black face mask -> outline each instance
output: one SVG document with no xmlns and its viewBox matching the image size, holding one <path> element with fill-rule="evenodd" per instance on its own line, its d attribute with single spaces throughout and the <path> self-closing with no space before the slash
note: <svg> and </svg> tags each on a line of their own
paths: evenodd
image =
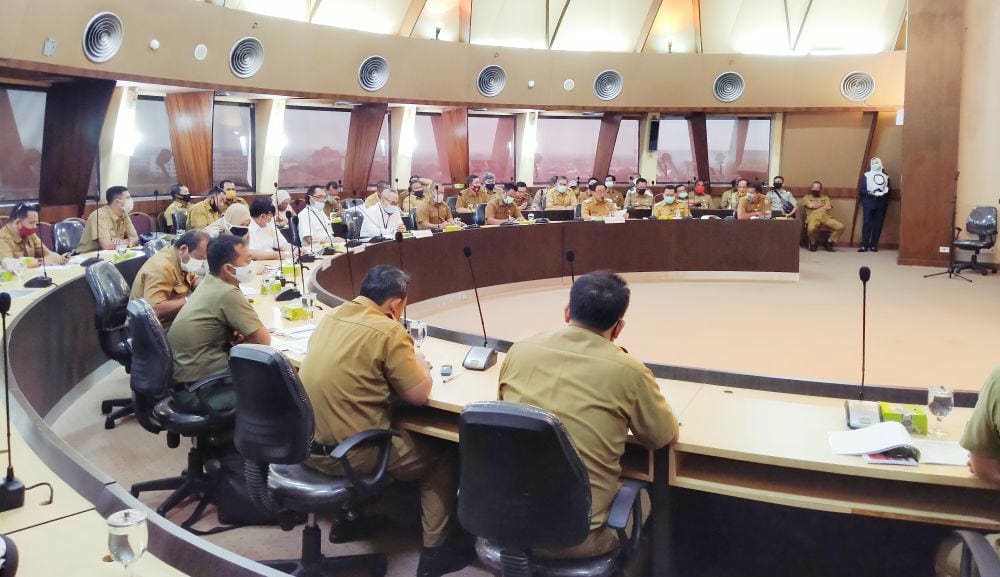
<svg viewBox="0 0 1000 577">
<path fill-rule="evenodd" d="M 230 234 L 240 237 L 245 236 L 248 232 L 248 227 L 230 227 Z"/>
<path fill-rule="evenodd" d="M 417 197 L 418 198 L 423 198 L 424 196 L 424 190 L 422 189 L 420 190 L 416 190 L 412 191 L 413 195 Z"/>
<path fill-rule="evenodd" d="M 493 191 L 495 187 L 495 183 L 488 183 L 490 184 L 485 184 L 485 188 L 489 191 Z"/>
<path fill-rule="evenodd" d="M 813 195 L 817 196 L 821 195 L 822 190 L 812 190 L 810 191 Z"/>
<path fill-rule="evenodd" d="M 783 183 L 781 182 L 777 182 L 777 181 L 773 183 L 773 188 L 778 189 L 782 189 L 783 187 Z"/>
<path fill-rule="evenodd" d="M 588 190 L 592 192 L 595 191 L 596 191 L 596 184 L 592 184 L 588 186 Z"/>
</svg>

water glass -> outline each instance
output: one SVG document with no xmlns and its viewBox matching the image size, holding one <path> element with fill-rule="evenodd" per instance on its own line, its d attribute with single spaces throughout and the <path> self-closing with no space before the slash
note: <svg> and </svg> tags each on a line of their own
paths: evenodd
<svg viewBox="0 0 1000 577">
<path fill-rule="evenodd" d="M 114 243 L 116 254 L 120 256 L 124 256 L 127 253 L 129 244 L 127 240 L 123 239 L 115 239 Z"/>
<path fill-rule="evenodd" d="M 301 303 L 303 307 L 309 314 L 312 319 L 315 308 L 315 302 L 316 294 L 314 293 L 308 292 L 302 294 L 301 299 Z"/>
<path fill-rule="evenodd" d="M 132 576 L 132 564 L 142 556 L 146 549 L 148 541 L 148 530 L 145 512 L 133 509 L 126 509 L 112 514 L 106 519 L 109 535 L 108 547 L 111 555 L 116 561 L 124 565 L 127 575 Z"/>
<path fill-rule="evenodd" d="M 946 434 L 942 429 L 942 419 L 951 412 L 954 406 L 954 394 L 952 390 L 945 386 L 929 386 L 928 395 L 928 410 L 936 417 L 937 421 L 936 428 L 928 431 L 928 435 L 942 437 Z"/>
<path fill-rule="evenodd" d="M 408 330 L 415 343 L 416 347 L 420 348 L 424 342 L 427 336 L 427 328 L 424 321 L 416 320 L 408 320 Z"/>
</svg>

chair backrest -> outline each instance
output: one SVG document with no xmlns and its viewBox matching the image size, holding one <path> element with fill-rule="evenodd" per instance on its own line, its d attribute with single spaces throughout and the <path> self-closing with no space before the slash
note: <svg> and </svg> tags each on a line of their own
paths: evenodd
<svg viewBox="0 0 1000 577">
<path fill-rule="evenodd" d="M 87 282 L 95 301 L 95 325 L 98 331 L 113 331 L 122 329 L 127 323 L 127 308 L 130 291 L 129 285 L 115 266 L 107 261 L 99 261 L 86 269 Z"/>
<path fill-rule="evenodd" d="M 347 228 L 348 240 L 360 238 L 360 234 L 365 218 L 364 213 L 359 209 L 354 210 L 347 210 L 342 214 L 345 225 Z"/>
<path fill-rule="evenodd" d="M 460 416 L 460 482 L 458 512 L 460 523 L 471 533 L 510 548 L 565 548 L 581 543 L 588 535 L 591 510 L 591 495 L 588 473 L 561 423 L 550 413 L 531 406 L 497 401 L 468 404 Z"/>
<path fill-rule="evenodd" d="M 36 234 L 38 235 L 44 246 L 50 250 L 55 250 L 53 227 L 50 223 L 44 222 L 39 222 L 38 225 Z"/>
<path fill-rule="evenodd" d="M 458 197 L 459 196 L 455 195 L 447 198 L 446 202 L 449 208 L 453 214 L 456 210 Z"/>
<path fill-rule="evenodd" d="M 353 208 L 360 205 L 364 205 L 364 198 L 357 198 L 351 197 L 353 198 L 348 198 L 343 200 L 343 208 L 348 209 Z"/>
<path fill-rule="evenodd" d="M 409 230 L 413 230 L 417 228 L 416 223 L 416 208 L 414 207 L 409 209 L 406 219 L 404 221 L 405 226 Z"/>
<path fill-rule="evenodd" d="M 76 250 L 80 242 L 84 229 L 84 225 L 80 219 L 70 218 L 54 224 L 52 229 L 54 238 L 55 252 L 63 254 Z"/>
<path fill-rule="evenodd" d="M 574 205 L 573 211 L 574 217 L 575 218 L 582 218 L 582 203 L 577 203 L 579 204 Z"/>
<path fill-rule="evenodd" d="M 134 228 L 139 236 L 153 232 L 153 223 L 152 219 L 148 214 L 141 212 L 132 212 L 129 216 Z"/>
<path fill-rule="evenodd" d="M 300 380 L 285 356 L 273 348 L 261 345 L 241 344 L 231 349 L 229 365 L 236 391 L 234 443 L 238 452 L 247 460 L 259 463 L 294 464 L 304 461 L 309 454 L 314 432 L 313 411 Z"/>
<path fill-rule="evenodd" d="M 172 214 L 173 221 L 174 232 L 183 230 L 187 230 L 188 215 L 187 211 L 178 210 Z"/>
<path fill-rule="evenodd" d="M 131 379 L 130 384 L 133 394 L 136 417 L 144 428 L 156 433 L 161 429 L 151 417 L 151 412 L 156 403 L 170 395 L 172 379 L 173 363 L 172 353 L 164 330 L 151 306 L 143 299 L 137 299 L 130 302 L 127 307 L 128 319 L 132 343 Z"/>
<path fill-rule="evenodd" d="M 156 230 L 159 232 L 172 232 L 170 227 L 167 223 L 163 212 L 156 214 Z"/>
<path fill-rule="evenodd" d="M 486 208 L 486 203 L 480 203 L 476 205 L 475 216 L 474 222 L 479 225 L 484 225 L 486 222 L 485 212 Z"/>
<path fill-rule="evenodd" d="M 968 217 L 966 225 L 966 229 L 969 233 L 978 235 L 982 238 L 997 235 L 997 208 L 992 206 L 985 205 L 981 205 L 973 208 Z"/>
<path fill-rule="evenodd" d="M 165 237 L 159 236 L 147 242 L 142 248 L 143 253 L 149 258 L 164 248 L 171 245 L 170 240 Z"/>
</svg>

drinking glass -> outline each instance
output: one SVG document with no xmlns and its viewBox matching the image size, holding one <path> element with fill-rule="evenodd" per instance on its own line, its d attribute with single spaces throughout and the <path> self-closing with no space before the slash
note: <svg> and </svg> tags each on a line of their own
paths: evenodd
<svg viewBox="0 0 1000 577">
<path fill-rule="evenodd" d="M 141 511 L 132 509 L 126 509 L 112 514 L 106 520 L 109 533 L 108 549 L 111 555 L 116 561 L 123 564 L 129 577 L 133 576 L 131 565 L 142 556 L 146 549 L 148 540 L 148 531 L 146 519 L 146 514 Z"/>
<path fill-rule="evenodd" d="M 414 341 L 415 345 L 419 348 L 421 347 L 427 336 L 427 328 L 424 321 L 416 320 L 409 320 L 409 332 Z"/>
<path fill-rule="evenodd" d="M 308 292 L 302 294 L 301 301 L 302 306 L 309 314 L 312 319 L 315 308 L 315 302 L 316 294 L 314 293 Z"/>
<path fill-rule="evenodd" d="M 928 409 L 937 418 L 937 424 L 935 429 L 927 431 L 929 435 L 941 437 L 946 436 L 942 428 L 942 419 L 951 412 L 954 406 L 954 394 L 952 390 L 945 386 L 930 386 L 928 392 Z"/>
<path fill-rule="evenodd" d="M 128 250 L 128 241 L 123 239 L 116 239 L 114 243 L 116 253 L 120 256 L 124 256 Z"/>
</svg>

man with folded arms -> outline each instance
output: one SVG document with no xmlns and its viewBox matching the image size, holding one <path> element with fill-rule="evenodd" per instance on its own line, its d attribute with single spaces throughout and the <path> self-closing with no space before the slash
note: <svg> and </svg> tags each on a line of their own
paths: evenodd
<svg viewBox="0 0 1000 577">
<path fill-rule="evenodd" d="M 555 186 L 546 191 L 545 204 L 545 210 L 571 208 L 578 204 L 577 196 L 569 189 L 566 176 L 559 176 Z"/>
<path fill-rule="evenodd" d="M 596 184 L 592 195 L 582 203 L 581 212 L 581 216 L 586 220 L 592 220 L 609 216 L 615 212 L 616 207 L 611 199 L 607 198 L 607 190 L 604 184 Z"/>
<path fill-rule="evenodd" d="M 512 345 L 500 370 L 498 399 L 532 405 L 553 413 L 564 426 L 588 472 L 592 495 L 591 532 L 581 544 L 560 551 L 534 551 L 538 555 L 566 558 L 590 557 L 606 553 L 618 546 L 617 534 L 606 526 L 611 504 L 620 486 L 621 460 L 629 432 L 643 445 L 651 449 L 658 449 L 672 442 L 678 434 L 678 424 L 649 369 L 614 343 L 623 330 L 625 313 L 629 305 L 630 291 L 625 281 L 611 271 L 599 271 L 580 276 L 571 288 L 569 302 L 564 311 L 566 326 L 532 337 Z M 644 514 L 649 511 L 648 503 L 644 503 Z"/>
</svg>

